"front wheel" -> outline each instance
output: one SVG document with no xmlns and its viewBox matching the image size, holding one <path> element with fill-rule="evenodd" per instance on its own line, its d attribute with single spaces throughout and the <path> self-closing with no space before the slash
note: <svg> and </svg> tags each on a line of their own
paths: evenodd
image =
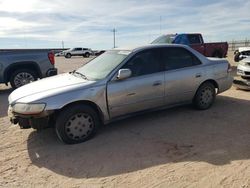
<svg viewBox="0 0 250 188">
<path fill-rule="evenodd" d="M 83 142 L 88 140 L 94 136 L 97 131 L 98 128 L 100 123 L 99 118 L 95 110 L 89 106 L 85 105 L 81 105 L 77 104 L 77 105 L 70 106 L 61 111 L 58 116 L 55 127 L 57 135 L 61 141 L 62 141 L 67 144 L 75 144 Z"/>
<path fill-rule="evenodd" d="M 241 53 L 239 52 L 237 52 L 234 57 L 234 61 L 237 62 L 239 62 L 241 60 L 240 57 Z"/>
<path fill-rule="evenodd" d="M 205 110 L 211 107 L 215 100 L 216 94 L 215 88 L 213 84 L 209 82 L 206 82 L 202 84 L 197 91 L 195 96 L 193 100 L 193 103 L 196 108 L 200 110 Z"/>
</svg>

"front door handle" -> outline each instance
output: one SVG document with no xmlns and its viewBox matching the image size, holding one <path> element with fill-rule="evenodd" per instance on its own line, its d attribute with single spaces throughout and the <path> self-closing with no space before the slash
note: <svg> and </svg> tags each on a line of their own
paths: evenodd
<svg viewBox="0 0 250 188">
<path fill-rule="evenodd" d="M 153 84 L 153 86 L 157 86 L 162 85 L 162 81 L 155 81 Z"/>
<path fill-rule="evenodd" d="M 201 73 L 197 73 L 195 76 L 196 78 L 200 78 L 202 76 Z"/>
</svg>

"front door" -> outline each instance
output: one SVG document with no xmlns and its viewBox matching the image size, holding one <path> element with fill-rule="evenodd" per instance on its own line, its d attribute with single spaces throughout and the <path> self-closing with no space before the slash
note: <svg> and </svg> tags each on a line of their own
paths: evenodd
<svg viewBox="0 0 250 188">
<path fill-rule="evenodd" d="M 163 105 L 164 99 L 164 73 L 163 68 L 160 63 L 160 50 L 156 49 L 152 49 L 150 50 L 144 51 L 137 54 L 128 61 L 122 68 L 129 68 L 132 72 L 132 76 L 124 80 L 112 80 L 108 83 L 107 90 L 107 94 L 109 110 L 111 118 L 119 116 L 153 108 Z"/>
</svg>

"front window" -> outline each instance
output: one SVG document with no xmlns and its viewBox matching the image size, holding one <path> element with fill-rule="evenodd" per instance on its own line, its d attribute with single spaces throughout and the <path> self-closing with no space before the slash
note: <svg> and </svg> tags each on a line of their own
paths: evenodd
<svg viewBox="0 0 250 188">
<path fill-rule="evenodd" d="M 87 79 L 94 80 L 98 80 L 102 79 L 106 77 L 127 57 L 130 52 L 131 51 L 127 51 L 111 50 L 113 51 L 108 51 L 101 55 L 97 57 L 82 67 L 75 71 L 78 72 L 79 72 L 84 75 Z"/>
<path fill-rule="evenodd" d="M 200 35 L 195 34 L 191 34 L 187 36 L 189 40 L 190 44 L 201 44 L 202 42 L 200 38 Z"/>
<path fill-rule="evenodd" d="M 123 66 L 123 68 L 128 69 L 130 69 L 132 73 L 132 77 L 140 76 L 145 75 L 151 74 L 162 71 L 162 69 L 160 63 L 160 50 L 158 49 L 151 49 L 137 54 Z"/>
</svg>

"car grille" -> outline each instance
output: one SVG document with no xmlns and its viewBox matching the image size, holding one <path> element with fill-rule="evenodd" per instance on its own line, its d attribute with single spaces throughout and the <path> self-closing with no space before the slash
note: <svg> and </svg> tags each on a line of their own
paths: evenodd
<svg viewBox="0 0 250 188">
<path fill-rule="evenodd" d="M 245 75 L 250 75 L 250 72 L 245 72 Z"/>
</svg>

